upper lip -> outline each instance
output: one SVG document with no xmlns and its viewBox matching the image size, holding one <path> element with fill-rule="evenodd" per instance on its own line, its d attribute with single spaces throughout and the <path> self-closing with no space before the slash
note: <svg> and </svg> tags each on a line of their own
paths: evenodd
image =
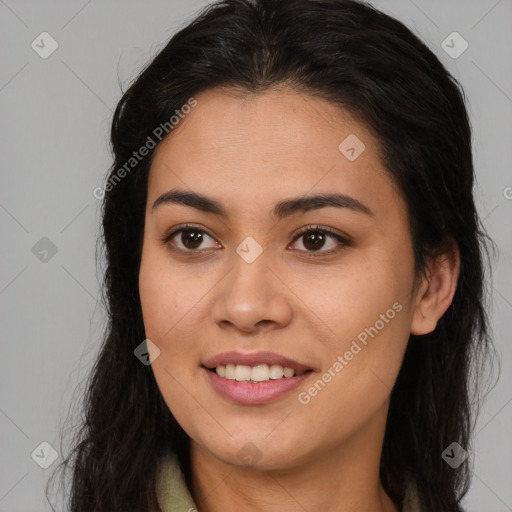
<svg viewBox="0 0 512 512">
<path fill-rule="evenodd" d="M 246 353 L 235 351 L 231 351 L 218 354 L 203 362 L 203 366 L 211 370 L 217 366 L 230 364 L 239 365 L 256 366 L 261 364 L 276 365 L 293 369 L 296 373 L 300 372 L 304 372 L 311 369 L 310 367 L 290 358 L 271 352 L 263 352 Z"/>
</svg>

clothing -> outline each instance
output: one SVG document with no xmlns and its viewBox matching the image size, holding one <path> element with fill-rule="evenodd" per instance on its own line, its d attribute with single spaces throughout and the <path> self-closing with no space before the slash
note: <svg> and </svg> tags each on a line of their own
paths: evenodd
<svg viewBox="0 0 512 512">
<path fill-rule="evenodd" d="M 161 471 L 158 476 L 157 485 L 158 501 L 163 512 L 197 512 L 197 508 L 189 491 L 185 482 L 184 476 L 181 471 L 177 457 L 174 454 L 166 458 Z M 415 486 L 411 483 L 407 488 L 406 494 L 401 512 L 421 512 L 416 492 Z"/>
</svg>

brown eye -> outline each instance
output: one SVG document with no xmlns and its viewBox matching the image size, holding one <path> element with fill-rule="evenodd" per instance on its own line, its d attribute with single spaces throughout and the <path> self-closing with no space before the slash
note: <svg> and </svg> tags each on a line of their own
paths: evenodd
<svg viewBox="0 0 512 512">
<path fill-rule="evenodd" d="M 295 243 L 301 242 L 303 249 L 299 247 L 299 251 L 309 253 L 318 253 L 318 255 L 328 255 L 338 251 L 349 244 L 348 240 L 327 228 L 308 227 L 301 232 L 295 237 L 294 242 Z"/>
<path fill-rule="evenodd" d="M 163 242 L 169 246 L 173 250 L 188 252 L 199 252 L 204 249 L 218 248 L 219 244 L 209 235 L 204 230 L 191 226 L 193 227 L 183 227 L 175 230 L 164 238 Z M 213 243 L 212 245 L 204 247 L 204 243 L 208 241 L 209 238 Z"/>
<path fill-rule="evenodd" d="M 188 249 L 197 249 L 201 244 L 203 240 L 203 235 L 201 231 L 197 230 L 182 230 L 180 240 L 184 246 Z"/>
<path fill-rule="evenodd" d="M 315 251 L 321 249 L 325 243 L 326 237 L 324 233 L 316 231 L 318 232 L 310 232 L 302 236 L 303 241 L 303 245 L 309 250 Z"/>
</svg>

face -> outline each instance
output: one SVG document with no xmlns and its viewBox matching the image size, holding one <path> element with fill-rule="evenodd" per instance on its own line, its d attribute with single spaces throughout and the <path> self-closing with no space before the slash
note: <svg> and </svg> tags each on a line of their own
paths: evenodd
<svg viewBox="0 0 512 512">
<path fill-rule="evenodd" d="M 241 465 L 250 459 L 263 469 L 293 467 L 347 446 L 364 432 L 382 438 L 390 392 L 398 374 L 419 301 L 413 292 L 414 260 L 405 203 L 380 161 L 378 144 L 364 125 L 328 101 L 284 89 L 245 97 L 218 89 L 196 96 L 197 104 L 157 148 L 150 171 L 139 285 L 146 336 L 161 351 L 151 365 L 164 401 L 197 448 L 228 464 Z M 208 198 L 192 204 L 193 193 Z M 169 191 L 192 194 L 177 196 Z"/>
</svg>

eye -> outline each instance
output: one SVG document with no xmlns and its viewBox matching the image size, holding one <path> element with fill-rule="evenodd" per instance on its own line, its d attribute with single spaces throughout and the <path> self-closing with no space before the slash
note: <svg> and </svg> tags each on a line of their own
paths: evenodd
<svg viewBox="0 0 512 512">
<path fill-rule="evenodd" d="M 292 245 L 302 239 L 301 244 L 305 249 L 299 249 L 299 252 L 305 252 L 313 256 L 326 256 L 337 252 L 350 244 L 348 239 L 326 227 L 313 226 L 309 225 L 301 229 L 300 233 L 296 233 Z M 200 253 L 205 250 L 221 248 L 220 244 L 204 230 L 196 226 L 187 224 L 177 228 L 163 238 L 162 242 L 167 245 L 173 250 L 191 253 Z M 209 247 L 200 247 L 210 238 L 214 244 Z M 322 250 L 330 239 L 331 243 L 327 250 Z"/>
<path fill-rule="evenodd" d="M 193 225 L 184 225 L 166 235 L 162 241 L 170 246 L 174 250 L 180 250 L 186 252 L 199 252 L 201 250 L 220 247 L 220 245 L 205 231 Z M 212 247 L 200 247 L 209 237 L 216 244 Z M 176 237 L 176 241 L 172 240 Z"/>
<path fill-rule="evenodd" d="M 350 245 L 349 240 L 346 238 L 326 227 L 312 226 L 305 226 L 295 237 L 294 242 L 300 240 L 302 245 L 307 253 L 319 253 L 318 255 L 324 256 L 335 253 L 342 249 L 344 247 Z M 331 243 L 327 250 L 322 250 L 330 238 Z M 312 254 L 313 256 L 317 256 L 316 254 Z"/>
</svg>

